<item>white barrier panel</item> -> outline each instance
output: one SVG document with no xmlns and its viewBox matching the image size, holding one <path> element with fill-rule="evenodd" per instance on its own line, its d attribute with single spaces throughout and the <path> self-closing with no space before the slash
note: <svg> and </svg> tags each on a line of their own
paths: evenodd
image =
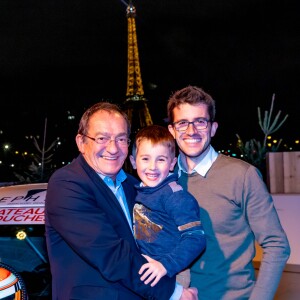
<svg viewBox="0 0 300 300">
<path fill-rule="evenodd" d="M 0 225 L 35 224 L 44 224 L 44 212 L 45 200 L 47 188 L 47 183 L 38 183 L 34 184 L 28 184 L 0 187 Z"/>
<path fill-rule="evenodd" d="M 300 194 L 272 194 L 273 200 L 280 219 L 280 221 L 287 235 L 290 244 L 291 250 L 291 254 L 289 259 L 287 263 L 289 265 L 296 265 L 300 266 L 300 240 L 299 236 L 300 220 Z M 254 261 L 260 262 L 262 257 L 262 250 L 257 244 L 256 246 L 257 253 L 255 257 Z"/>
</svg>

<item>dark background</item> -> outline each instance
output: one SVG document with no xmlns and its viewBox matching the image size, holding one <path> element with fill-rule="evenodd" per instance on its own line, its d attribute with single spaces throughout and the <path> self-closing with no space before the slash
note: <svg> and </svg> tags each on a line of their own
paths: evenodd
<svg viewBox="0 0 300 300">
<path fill-rule="evenodd" d="M 257 0 L 171 0 L 135 0 L 137 33 L 142 76 L 145 93 L 154 123 L 162 123 L 166 115 L 166 102 L 171 93 L 189 84 L 202 87 L 217 100 L 217 117 L 219 128 L 214 142 L 218 150 L 237 141 L 236 132 L 245 140 L 252 138 L 262 139 L 263 135 L 258 123 L 257 106 L 261 107 L 262 111 L 270 109 L 272 95 L 275 94 L 274 116 L 281 109 L 282 115 L 289 114 L 287 121 L 275 135 L 291 145 L 299 136 L 299 102 L 300 56 L 299 13 L 297 1 Z M 25 136 L 43 136 L 45 120 L 47 118 L 47 144 L 57 137 L 61 137 L 63 158 L 70 161 L 77 153 L 74 138 L 77 130 L 79 119 L 86 108 L 97 101 L 104 100 L 121 103 L 125 100 L 127 76 L 127 31 L 126 2 L 119 0 L 42 0 L 0 0 L 0 138 L 2 142 L 11 142 L 15 148 L 26 145 Z"/>
<path fill-rule="evenodd" d="M 149 108 L 154 122 L 161 123 L 166 116 L 166 102 L 171 93 L 189 84 L 202 87 L 217 100 L 217 119 L 220 126 L 213 142 L 217 150 L 225 148 L 231 143 L 237 143 L 236 132 L 245 140 L 252 138 L 262 139 L 263 135 L 258 123 L 257 110 L 258 105 L 263 111 L 270 109 L 272 95 L 276 94 L 273 116 L 282 109 L 282 116 L 289 114 L 287 121 L 275 135 L 291 146 L 296 139 L 300 139 L 299 128 L 299 113 L 300 46 L 298 1 L 294 0 L 133 0 L 137 10 L 136 21 L 142 79 Z M 74 137 L 77 131 L 79 119 L 86 108 L 99 100 L 108 100 L 120 104 L 126 99 L 127 65 L 127 31 L 126 2 L 119 0 L 0 0 L 0 147 L 9 142 L 13 150 L 25 151 L 32 143 L 32 136 L 36 136 L 41 146 L 45 123 L 47 118 L 46 147 L 59 137 L 62 144 L 55 154 L 62 161 L 68 162 L 77 155 Z M 37 267 L 35 271 L 24 275 L 32 296 L 32 290 L 41 292 L 48 283 L 48 273 Z M 10 172 L 15 157 L 1 150 L 0 181 L 16 180 Z"/>
</svg>

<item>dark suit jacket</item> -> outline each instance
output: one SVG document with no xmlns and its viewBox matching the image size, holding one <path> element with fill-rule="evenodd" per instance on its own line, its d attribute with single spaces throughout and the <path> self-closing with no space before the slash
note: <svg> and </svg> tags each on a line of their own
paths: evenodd
<svg viewBox="0 0 300 300">
<path fill-rule="evenodd" d="M 45 205 L 46 233 L 47 246 L 52 276 L 52 300 L 85 299 L 125 300 L 150 299 L 169 299 L 175 288 L 175 279 L 164 276 L 156 286 L 152 288 L 140 281 L 139 269 L 146 261 L 141 255 L 136 245 L 132 232 L 125 216 L 115 196 L 99 176 L 86 162 L 81 153 L 72 163 L 56 171 L 49 180 Z M 126 196 L 130 212 L 132 213 L 135 195 L 134 185 L 138 181 L 128 174 L 127 180 L 122 184 Z"/>
</svg>

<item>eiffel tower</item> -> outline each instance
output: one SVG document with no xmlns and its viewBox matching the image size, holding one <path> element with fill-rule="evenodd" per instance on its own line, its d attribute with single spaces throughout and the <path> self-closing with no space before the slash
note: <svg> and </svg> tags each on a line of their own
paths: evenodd
<svg viewBox="0 0 300 300">
<path fill-rule="evenodd" d="M 132 139 L 138 131 L 138 130 L 145 126 L 153 124 L 152 120 L 147 104 L 147 100 L 144 96 L 144 92 L 141 75 L 138 49 L 136 27 L 135 19 L 136 15 L 136 10 L 131 1 L 129 1 L 126 12 L 127 13 L 128 27 L 128 58 L 127 81 L 127 86 L 126 99 L 123 105 L 123 109 L 127 114 L 131 125 Z"/>
</svg>

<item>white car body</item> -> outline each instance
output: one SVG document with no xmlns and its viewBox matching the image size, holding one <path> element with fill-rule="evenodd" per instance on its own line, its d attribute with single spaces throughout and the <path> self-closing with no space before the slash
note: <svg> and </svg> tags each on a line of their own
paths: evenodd
<svg viewBox="0 0 300 300">
<path fill-rule="evenodd" d="M 0 187 L 0 225 L 13 225 L 34 224 L 44 224 L 44 212 L 45 200 L 47 188 L 47 183 L 34 183 L 30 184 L 16 185 Z"/>
</svg>

